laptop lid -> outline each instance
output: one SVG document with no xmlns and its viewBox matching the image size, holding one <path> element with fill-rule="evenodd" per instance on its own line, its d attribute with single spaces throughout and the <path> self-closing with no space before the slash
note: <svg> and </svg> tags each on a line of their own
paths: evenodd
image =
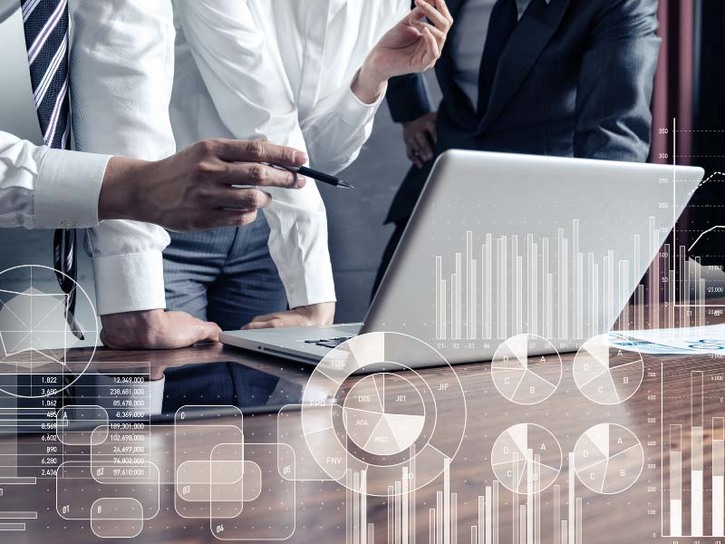
<svg viewBox="0 0 725 544">
<path fill-rule="evenodd" d="M 590 338 L 610 330 L 702 179 L 704 172 L 699 168 L 454 150 L 439 156 L 392 262 L 368 313 L 362 332 L 385 331 L 406 333 L 430 343 L 451 362 L 491 360 L 499 344 L 522 333 L 542 338 L 529 353 L 573 350 Z"/>
</svg>

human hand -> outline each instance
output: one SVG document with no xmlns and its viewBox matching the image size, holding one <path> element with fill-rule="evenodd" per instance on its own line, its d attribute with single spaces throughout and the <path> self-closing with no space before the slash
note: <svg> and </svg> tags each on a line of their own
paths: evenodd
<svg viewBox="0 0 725 544">
<path fill-rule="evenodd" d="M 288 327 L 311 326 L 327 326 L 333 323 L 335 311 L 335 302 L 329 302 L 298 307 L 288 311 L 278 312 L 256 317 L 250 323 L 243 327 L 243 330 L 250 330 L 268 328 Z"/>
<path fill-rule="evenodd" d="M 409 122 L 403 123 L 403 135 L 407 156 L 418 168 L 422 168 L 425 162 L 431 161 L 434 157 L 434 148 L 437 141 L 436 122 L 437 112 L 431 112 Z"/>
<path fill-rule="evenodd" d="M 352 85 L 353 92 L 365 103 L 373 103 L 384 92 L 387 81 L 392 77 L 424 71 L 434 66 L 440 56 L 449 31 L 453 23 L 453 19 L 444 0 L 416 0 L 416 7 L 397 24 L 383 36 L 367 56 Z M 423 20 L 427 18 L 430 23 Z"/>
<path fill-rule="evenodd" d="M 236 186 L 300 188 L 306 183 L 304 177 L 262 163 L 292 166 L 301 166 L 307 162 L 307 155 L 300 151 L 259 140 L 247 141 L 208 139 L 197 143 L 166 159 L 154 163 L 119 157 L 112 157 L 106 171 L 99 201 L 99 219 L 128 219 L 153 223 L 172 230 L 189 231 L 218 227 L 249 224 L 256 219 L 257 210 L 269 204 L 272 197 L 261 189 Z"/>
<path fill-rule="evenodd" d="M 182 312 L 167 312 L 161 309 L 105 315 L 101 316 L 102 325 L 101 338 L 104 345 L 112 349 L 176 349 L 190 346 L 198 342 L 207 341 L 218 341 L 221 330 L 216 324 L 200 320 Z"/>
</svg>

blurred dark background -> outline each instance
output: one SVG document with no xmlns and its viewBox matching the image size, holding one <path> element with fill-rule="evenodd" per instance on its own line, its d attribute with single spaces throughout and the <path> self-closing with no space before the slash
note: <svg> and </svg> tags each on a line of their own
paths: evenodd
<svg viewBox="0 0 725 544">
<path fill-rule="evenodd" d="M 701 186 L 678 223 L 678 241 L 693 243 L 702 232 L 725 223 L 725 175 L 717 172 L 725 172 L 725 38 L 725 3 L 720 0 L 660 0 L 660 34 L 663 40 L 653 103 L 654 121 L 651 160 L 655 162 L 702 166 L 705 170 L 707 182 Z M 725 232 L 716 232 L 702 239 L 693 250 L 692 256 L 700 257 L 704 264 L 721 266 L 725 261 Z"/>
</svg>

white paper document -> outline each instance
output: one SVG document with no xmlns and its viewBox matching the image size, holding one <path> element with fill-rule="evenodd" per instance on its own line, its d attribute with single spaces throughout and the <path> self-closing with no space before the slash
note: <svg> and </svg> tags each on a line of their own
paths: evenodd
<svg viewBox="0 0 725 544">
<path fill-rule="evenodd" d="M 708 353 L 725 355 L 725 324 L 707 326 L 665 329 L 618 331 L 610 333 L 610 346 L 615 349 L 622 349 L 637 350 L 641 353 L 648 354 L 698 354 Z"/>
</svg>

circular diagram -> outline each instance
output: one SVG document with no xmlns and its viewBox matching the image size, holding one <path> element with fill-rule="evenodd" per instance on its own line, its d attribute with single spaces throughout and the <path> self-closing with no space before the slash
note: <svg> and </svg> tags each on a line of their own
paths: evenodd
<svg viewBox="0 0 725 544">
<path fill-rule="evenodd" d="M 391 373 L 381 373 L 367 377 L 355 384 L 347 395 L 343 405 L 344 425 L 350 439 L 358 446 L 364 450 L 379 456 L 393 455 L 400 453 L 414 445 L 424 429 L 425 421 L 425 407 L 423 397 L 408 379 Z M 395 395 L 391 398 L 386 397 L 386 391 L 396 390 Z M 372 384 L 373 393 L 369 392 Z"/>
<path fill-rule="evenodd" d="M 606 405 L 615 405 L 623 402 L 632 397 L 639 388 L 643 380 L 644 374 L 644 364 L 641 354 L 637 351 L 610 349 L 608 335 L 600 335 L 586 341 L 578 351 L 575 357 L 573 371 L 575 382 L 582 394 L 595 403 Z"/>
<path fill-rule="evenodd" d="M 614 424 L 599 424 L 588 429 L 578 440 L 574 449 L 574 470 L 581 482 L 592 491 L 603 494 L 614 494 L 622 492 L 631 487 L 638 479 L 642 471 L 644 463 L 644 452 L 640 442 L 630 430 L 620 425 Z"/>
<path fill-rule="evenodd" d="M 39 265 L 22 265 L 0 272 L 0 391 L 14 397 L 35 398 L 55 395 L 73 385 L 88 367 L 94 355 L 99 336 L 99 328 L 94 307 L 88 295 L 80 285 L 74 282 L 75 308 L 76 316 L 83 315 L 86 322 L 80 323 L 85 339 L 92 347 L 81 361 L 76 359 L 69 365 L 66 352 L 80 341 L 71 332 L 67 317 L 67 302 L 69 295 L 63 292 L 58 284 L 56 276 L 64 274 L 48 267 Z"/>
<path fill-rule="evenodd" d="M 349 473 L 366 473 L 365 493 L 372 496 L 388 496 L 388 485 L 406 476 L 409 491 L 426 485 L 442 473 L 447 459 L 452 461 L 460 446 L 466 426 L 466 405 L 462 386 L 456 374 L 443 356 L 425 342 L 404 334 L 375 332 L 354 337 L 331 351 L 316 367 L 304 390 L 302 408 L 302 422 L 304 437 L 311 455 L 329 477 L 358 492 L 363 492 L 361 478 L 348 478 Z M 413 367 L 436 366 L 434 372 L 417 371 Z M 441 409 L 445 415 L 445 420 L 438 416 Z"/>
<path fill-rule="evenodd" d="M 491 366 L 491 373 L 494 384 L 501 395 L 510 401 L 522 405 L 531 405 L 539 403 L 550 397 L 557 389 L 562 377 L 562 363 L 554 344 L 539 336 L 527 334 L 521 334 L 504 341 L 496 350 Z"/>
<path fill-rule="evenodd" d="M 560 472 L 562 465 L 562 450 L 555 436 L 544 427 L 534 424 L 523 423 L 510 427 L 499 436 L 492 447 L 491 463 L 494 473 L 503 486 L 511 491 L 522 494 L 529 492 L 539 492 L 544 490 L 554 483 Z"/>
</svg>

